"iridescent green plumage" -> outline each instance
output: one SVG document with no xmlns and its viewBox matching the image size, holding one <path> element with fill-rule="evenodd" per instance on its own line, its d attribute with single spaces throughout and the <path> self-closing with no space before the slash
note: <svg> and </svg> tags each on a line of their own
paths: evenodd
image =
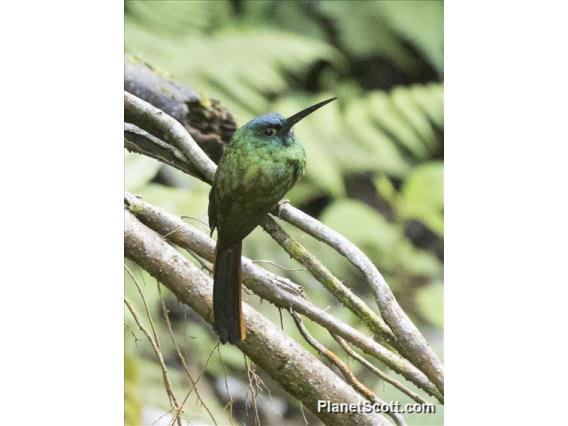
<svg viewBox="0 0 568 426">
<path fill-rule="evenodd" d="M 305 166 L 305 151 L 295 140 L 293 136 L 289 138 L 286 146 L 278 135 L 269 138 L 258 135 L 267 129 L 260 126 L 269 125 L 261 121 L 259 127 L 248 124 L 237 131 L 220 161 L 210 196 L 210 223 L 218 228 L 228 243 L 240 241 L 254 229 L 262 219 L 288 191 L 303 173 Z"/>
<path fill-rule="evenodd" d="M 278 114 L 266 114 L 255 118 L 237 130 L 233 136 L 219 163 L 210 195 L 209 212 L 209 222 L 212 232 L 217 227 L 218 233 L 214 274 L 214 305 L 215 327 L 223 344 L 227 341 L 235 343 L 245 338 L 246 330 L 241 311 L 240 280 L 240 260 L 242 240 L 249 234 L 276 205 L 292 187 L 304 172 L 306 163 L 305 151 L 297 141 L 291 129 L 294 124 L 332 99 L 315 105 L 302 111 L 287 119 Z"/>
</svg>

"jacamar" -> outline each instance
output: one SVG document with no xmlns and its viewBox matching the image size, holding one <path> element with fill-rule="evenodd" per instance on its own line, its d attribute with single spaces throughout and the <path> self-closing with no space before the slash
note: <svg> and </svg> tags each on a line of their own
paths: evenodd
<svg viewBox="0 0 568 426">
<path fill-rule="evenodd" d="M 213 304 L 215 327 L 222 343 L 236 343 L 246 338 L 246 326 L 242 315 L 241 290 L 241 261 L 242 241 L 263 219 L 292 187 L 304 172 L 306 161 L 305 151 L 295 138 L 292 127 L 301 120 L 313 112 L 336 98 L 332 98 L 307 108 L 287 118 L 277 113 L 269 113 L 256 117 L 241 127 L 234 133 L 219 162 L 209 197 L 209 207 L 208 212 L 211 235 L 216 227 L 218 235 L 215 253 L 214 274 Z"/>
</svg>

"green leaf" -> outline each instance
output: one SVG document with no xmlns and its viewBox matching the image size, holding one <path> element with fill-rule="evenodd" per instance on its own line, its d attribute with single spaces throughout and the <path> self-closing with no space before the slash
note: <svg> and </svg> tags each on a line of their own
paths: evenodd
<svg viewBox="0 0 568 426">
<path fill-rule="evenodd" d="M 159 184 L 150 184 L 137 193 L 146 201 L 154 205 L 159 206 L 172 213 L 185 216 L 190 216 L 194 219 L 189 219 L 193 225 L 201 229 L 207 229 L 207 222 L 208 196 L 210 187 L 206 184 L 199 181 L 195 180 L 195 185 L 191 190 L 167 187 Z"/>
<path fill-rule="evenodd" d="M 167 69 L 177 79 L 188 84 L 196 90 L 206 90 L 210 96 L 221 99 L 232 112 L 244 112 L 242 119 L 248 119 L 247 114 L 256 115 L 267 111 L 270 106 L 266 98 L 266 94 L 278 93 L 288 88 L 288 75 L 300 75 L 316 62 L 325 60 L 339 67 L 345 67 L 345 61 L 339 52 L 329 45 L 321 41 L 285 31 L 266 28 L 225 28 L 213 35 L 199 33 L 177 37 L 149 32 L 142 24 L 135 21 L 128 21 L 125 36 L 126 49 L 154 65 Z"/>
<path fill-rule="evenodd" d="M 400 105 L 395 104 L 389 95 L 384 92 L 372 92 L 369 97 L 370 107 L 375 121 L 383 128 L 392 134 L 399 143 L 412 153 L 415 158 L 422 159 L 427 157 L 427 153 L 426 148 L 423 142 L 401 110 Z M 406 89 L 399 89 L 396 93 L 399 98 L 405 94 Z M 409 108 L 406 104 L 404 109 Z"/>
<path fill-rule="evenodd" d="M 230 17 L 230 3 L 223 1 L 212 2 L 203 0 L 183 1 L 144 0 L 146 1 L 130 1 L 126 3 L 126 13 L 125 19 L 127 23 L 133 22 L 142 23 L 154 33 L 176 36 L 209 31 L 229 21 Z"/>
<path fill-rule="evenodd" d="M 341 172 L 337 167 L 334 152 L 338 145 L 337 134 L 339 112 L 337 103 L 333 102 L 311 115 L 300 123 L 294 129 L 297 139 L 305 149 L 307 158 L 306 176 L 302 179 L 314 184 L 334 196 L 340 196 L 345 193 Z M 317 99 L 309 97 L 289 96 L 278 103 L 275 108 L 286 116 L 301 110 L 323 98 L 323 95 Z"/>
<path fill-rule="evenodd" d="M 124 356 L 124 422 L 126 426 L 136 426 L 141 424 L 142 408 L 140 393 L 139 379 L 137 357 L 133 354 Z"/>
<path fill-rule="evenodd" d="M 444 127 L 443 88 L 443 84 L 429 84 L 427 85 L 418 85 L 412 86 L 412 90 L 411 93 L 414 99 L 424 113 L 439 129 Z"/>
<path fill-rule="evenodd" d="M 432 229 L 440 234 L 443 233 L 443 162 L 429 162 L 417 167 L 410 173 L 405 182 L 402 189 L 402 196 L 400 202 L 400 212 L 406 218 L 413 218 L 418 219 L 429 225 Z"/>
<path fill-rule="evenodd" d="M 438 259 L 430 253 L 415 248 L 404 236 L 402 226 L 398 223 L 389 222 L 377 211 L 362 202 L 349 199 L 334 201 L 329 207 L 325 209 L 320 219 L 324 223 L 343 235 L 360 248 L 379 266 L 381 271 L 393 274 L 405 274 L 431 276 L 437 276 L 441 274 L 441 265 Z"/>
<path fill-rule="evenodd" d="M 137 191 L 146 185 L 156 174 L 161 166 L 161 163 L 151 158 L 135 153 L 125 152 L 125 188 L 129 191 Z"/>
<path fill-rule="evenodd" d="M 358 246 L 369 247 L 384 253 L 388 253 L 400 242 L 401 236 L 400 229 L 395 225 L 389 222 L 375 210 L 363 203 L 358 201 L 347 199 L 343 199 L 334 202 L 327 208 L 324 211 L 321 217 L 321 221 L 346 237 Z"/>
<path fill-rule="evenodd" d="M 416 299 L 419 311 L 430 322 L 434 325 L 440 328 L 443 328 L 444 322 L 444 307 L 443 309 L 444 292 L 442 283 L 436 282 L 421 288 L 417 291 Z"/>
<path fill-rule="evenodd" d="M 433 0 L 407 1 L 389 1 L 375 2 L 382 13 L 390 22 L 393 29 L 402 36 L 414 43 L 425 55 L 438 72 L 442 72 L 443 68 L 443 15 L 444 5 L 443 1 Z"/>
<path fill-rule="evenodd" d="M 398 150 L 395 143 L 382 131 L 373 123 L 373 113 L 367 102 L 367 99 L 354 99 L 347 102 L 345 109 L 344 122 L 347 129 L 347 140 L 351 142 L 353 150 L 356 152 L 355 145 L 364 151 L 364 155 L 358 155 L 356 164 L 361 171 L 367 170 L 386 173 L 395 176 L 402 176 L 407 173 L 409 166 Z M 345 152 L 343 158 L 347 162 L 355 162 L 352 156 Z"/>
</svg>

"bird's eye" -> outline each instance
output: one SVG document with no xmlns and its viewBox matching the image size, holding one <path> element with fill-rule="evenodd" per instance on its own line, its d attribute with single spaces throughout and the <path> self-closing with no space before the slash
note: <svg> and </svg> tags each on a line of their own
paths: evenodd
<svg viewBox="0 0 568 426">
<path fill-rule="evenodd" d="M 276 133 L 276 129 L 272 128 L 266 128 L 268 129 L 264 129 L 262 133 L 263 133 L 264 136 L 272 136 Z"/>
</svg>

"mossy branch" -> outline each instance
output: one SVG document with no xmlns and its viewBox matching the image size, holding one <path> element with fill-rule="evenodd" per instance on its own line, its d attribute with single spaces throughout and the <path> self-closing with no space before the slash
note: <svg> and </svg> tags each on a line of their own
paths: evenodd
<svg viewBox="0 0 568 426">
<path fill-rule="evenodd" d="M 436 384 L 440 392 L 444 392 L 444 379 L 442 363 L 430 347 L 427 341 L 397 302 L 387 282 L 372 261 L 353 243 L 332 229 L 288 203 L 279 203 L 277 213 L 280 218 L 293 225 L 320 241 L 324 242 L 343 256 L 362 272 L 374 294 L 382 316 L 396 337 L 394 345 L 404 356 L 410 360 Z"/>
<path fill-rule="evenodd" d="M 436 388 L 423 373 L 406 360 L 395 353 L 314 305 L 304 296 L 301 288 L 298 284 L 269 272 L 257 265 L 249 259 L 242 257 L 242 269 L 245 285 L 260 297 L 278 306 L 287 310 L 291 309 L 305 316 L 325 328 L 330 332 L 341 337 L 374 358 L 382 362 L 414 384 L 442 402 L 442 396 Z M 162 238 L 175 244 L 206 260 L 212 261 L 214 257 L 215 243 L 208 235 L 187 223 L 180 218 L 127 192 L 125 196 L 125 207 L 142 222 L 159 234 Z"/>
<path fill-rule="evenodd" d="M 390 344 L 395 340 L 394 336 L 388 325 L 384 322 L 382 318 L 378 315 L 336 277 L 308 250 L 299 242 L 288 234 L 273 218 L 267 216 L 262 225 L 263 229 L 270 234 L 273 239 L 292 257 L 300 263 L 340 301 L 345 306 L 357 315 L 370 330 L 379 335 Z"/>
<path fill-rule="evenodd" d="M 326 366 L 247 304 L 243 304 L 243 311 L 248 329 L 248 335 L 246 340 L 238 344 L 239 349 L 258 365 L 286 390 L 305 405 L 327 425 L 388 425 L 387 419 L 375 413 L 334 413 L 317 410 L 317 401 L 322 399 L 342 403 L 350 403 L 359 404 L 365 402 L 361 396 Z M 160 236 L 141 222 L 130 211 L 125 211 L 125 255 L 143 268 L 172 291 L 180 301 L 188 306 L 211 325 L 213 321 L 212 302 L 212 280 Z"/>
<path fill-rule="evenodd" d="M 355 295 L 335 277 L 317 258 L 298 243 L 269 217 L 266 217 L 262 224 L 263 228 L 291 255 L 308 269 L 312 275 L 337 297 L 339 301 L 345 305 L 377 334 L 390 343 L 395 343 L 393 334 L 380 316 L 374 312 L 359 298 Z M 216 165 L 199 147 L 190 135 L 179 122 L 146 102 L 125 91 L 125 109 L 130 111 L 131 116 L 142 117 L 147 122 L 167 133 L 170 141 L 178 151 L 171 151 L 183 154 L 192 165 L 199 170 L 200 174 L 206 182 L 211 183 L 215 175 Z M 166 142 L 160 141 L 160 146 Z"/>
<path fill-rule="evenodd" d="M 364 274 L 367 282 L 373 291 L 380 310 L 380 317 L 361 300 L 354 295 L 315 257 L 296 242 L 283 230 L 276 241 L 285 248 L 286 243 L 290 254 L 294 253 L 296 258 L 346 306 L 354 312 L 370 329 L 388 342 L 417 367 L 435 384 L 439 398 L 443 393 L 443 377 L 442 364 L 419 331 L 398 304 L 388 285 L 376 267 L 364 253 L 344 237 L 287 203 L 280 203 L 277 213 L 281 218 L 328 245 L 345 257 Z M 125 116 L 135 118 L 137 126 L 125 127 L 125 146 L 129 149 L 157 159 L 195 176 L 209 183 L 213 180 L 216 167 L 214 162 L 201 148 L 181 122 L 173 118 L 146 102 L 125 91 Z M 269 232 L 273 236 L 275 222 L 268 217 L 263 225 L 268 226 Z M 149 130 L 158 129 L 159 136 Z M 180 154 L 185 160 L 181 161 Z"/>
<path fill-rule="evenodd" d="M 359 393 L 364 397 L 371 402 L 381 404 L 385 404 L 385 402 L 378 398 L 373 391 L 366 386 L 356 377 L 348 366 L 334 353 L 314 338 L 308 331 L 304 325 L 302 320 L 299 315 L 292 311 L 291 315 L 296 325 L 302 336 L 319 354 L 327 359 L 338 368 L 347 381 Z M 406 426 L 404 419 L 400 413 L 389 412 L 388 414 L 397 426 Z"/>
</svg>

